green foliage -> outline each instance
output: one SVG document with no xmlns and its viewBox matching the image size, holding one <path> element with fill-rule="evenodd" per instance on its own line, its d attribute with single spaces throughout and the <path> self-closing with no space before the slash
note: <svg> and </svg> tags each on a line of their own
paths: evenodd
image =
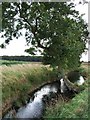
<svg viewBox="0 0 90 120">
<path fill-rule="evenodd" d="M 86 40 L 87 40 L 88 33 L 87 29 L 87 25 L 79 14 L 79 12 L 75 10 L 74 5 L 73 3 L 62 2 L 56 3 L 58 2 L 35 2 L 31 3 L 25 2 L 19 3 L 13 2 L 15 3 L 8 3 L 6 2 L 2 3 L 2 16 L 3 22 L 2 31 L 4 31 L 2 37 L 7 37 L 7 40 L 6 40 L 4 45 L 9 43 L 10 39 L 11 41 L 13 36 L 17 38 L 23 34 L 21 30 L 24 29 L 25 31 L 25 37 L 28 44 L 30 43 L 30 49 L 25 50 L 34 56 L 40 49 L 40 48 L 44 50 L 40 52 L 43 56 L 44 61 L 43 59 L 44 64 L 49 64 L 52 66 L 59 66 L 64 69 L 64 68 L 67 69 L 79 67 L 81 54 L 84 52 Z M 0 46 L 4 47 L 3 45 Z"/>
</svg>

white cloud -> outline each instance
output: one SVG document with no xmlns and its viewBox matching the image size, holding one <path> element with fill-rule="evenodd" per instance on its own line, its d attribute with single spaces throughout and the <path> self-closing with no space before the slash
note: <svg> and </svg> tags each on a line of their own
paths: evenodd
<svg viewBox="0 0 90 120">
<path fill-rule="evenodd" d="M 5 47 L 7 48 L 3 49 L 0 48 L 0 55 L 30 55 L 27 53 L 23 51 L 29 47 L 24 45 L 26 45 L 26 42 L 23 36 L 22 36 L 18 39 L 12 39 L 14 40 L 10 41 L 10 44 Z"/>
</svg>

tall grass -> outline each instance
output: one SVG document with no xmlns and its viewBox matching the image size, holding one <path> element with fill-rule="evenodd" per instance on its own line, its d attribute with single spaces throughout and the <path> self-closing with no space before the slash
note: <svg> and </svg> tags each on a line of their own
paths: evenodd
<svg viewBox="0 0 90 120">
<path fill-rule="evenodd" d="M 45 114 L 44 119 L 46 120 L 47 119 L 48 120 L 54 118 L 52 119 L 61 118 L 88 118 L 88 93 L 87 95 L 88 90 L 86 89 L 81 93 L 79 94 L 68 103 L 65 104 L 63 101 L 61 104 L 61 101 L 57 103 L 53 108 L 53 106 L 50 108 L 48 108 Z"/>
<path fill-rule="evenodd" d="M 51 80 L 55 78 L 54 77 L 50 68 L 49 70 L 48 67 L 41 64 L 37 64 L 31 63 L 33 64 L 21 64 L 10 66 L 5 66 L 1 67 L 0 65 L 0 69 L 2 70 L 2 75 L 1 73 L 2 79 L 2 98 L 3 104 L 7 103 L 7 102 L 16 98 L 18 97 L 16 96 L 20 96 L 24 98 L 25 94 L 26 96 L 28 92 L 34 90 L 35 88 L 43 83 Z"/>
</svg>

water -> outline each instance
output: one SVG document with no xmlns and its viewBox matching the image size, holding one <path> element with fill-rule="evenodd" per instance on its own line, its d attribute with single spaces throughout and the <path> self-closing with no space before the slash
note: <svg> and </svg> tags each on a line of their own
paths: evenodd
<svg viewBox="0 0 90 120">
<path fill-rule="evenodd" d="M 28 103 L 25 107 L 20 108 L 17 114 L 16 115 L 17 118 L 40 118 L 42 116 L 44 108 L 43 109 L 44 104 L 42 100 L 43 96 L 46 95 L 47 95 L 51 92 L 56 92 L 57 89 L 55 88 L 51 88 L 50 90 L 50 86 L 46 86 L 39 91 L 34 94 L 35 98 L 34 98 L 33 102 Z"/>
<path fill-rule="evenodd" d="M 61 93 L 65 93 L 65 90 L 66 92 L 68 88 L 67 87 L 64 82 L 64 81 L 63 77 L 61 80 L 60 78 L 60 84 L 61 82 L 60 86 L 61 90 L 60 88 Z"/>
<path fill-rule="evenodd" d="M 43 113 L 44 107 L 44 103 L 42 99 L 43 99 L 44 95 L 50 96 L 49 95 L 49 93 L 54 92 L 52 93 L 56 93 L 58 91 L 56 87 L 56 86 L 51 85 L 47 85 L 45 86 L 42 88 L 40 88 L 42 89 L 38 91 L 34 94 L 34 98 L 32 101 L 32 97 L 29 102 L 26 106 L 24 106 L 19 109 L 18 110 L 18 111 L 15 116 L 14 116 L 12 111 L 11 111 L 3 118 L 14 118 L 12 117 L 19 118 L 41 118 L 41 117 Z"/>
<path fill-rule="evenodd" d="M 68 91 L 68 88 L 65 84 L 63 78 L 58 81 L 56 82 L 51 83 L 53 84 L 46 85 L 36 92 L 34 94 L 32 98 L 30 98 L 29 102 L 24 106 L 21 107 L 21 109 L 20 107 L 16 113 L 15 114 L 15 110 L 12 110 L 7 113 L 4 117 L 5 118 L 29 118 L 27 119 L 32 118 L 32 119 L 35 118 L 41 118 L 44 112 L 45 106 L 45 102 L 44 104 L 43 98 L 46 96 L 44 95 L 49 96 L 50 96 L 50 93 L 54 93 L 56 94 L 60 89 L 60 93 L 58 94 L 65 94 L 66 96 L 66 92 L 68 94 L 70 94 L 71 91 Z M 76 81 L 78 85 L 82 85 L 84 82 L 84 78 L 81 76 L 79 76 L 79 77 Z"/>
</svg>

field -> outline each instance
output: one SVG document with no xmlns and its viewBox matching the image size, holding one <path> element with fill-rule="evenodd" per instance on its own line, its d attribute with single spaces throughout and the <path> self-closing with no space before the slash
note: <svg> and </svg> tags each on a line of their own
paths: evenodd
<svg viewBox="0 0 90 120">
<path fill-rule="evenodd" d="M 12 65 L 12 63 L 10 64 L 9 60 L 9 66 L 5 64 L 0 66 L 0 78 L 2 78 L 0 82 L 2 87 L 2 92 L 3 94 L 0 94 L 1 95 L 2 95 L 2 109 L 4 113 L 7 109 L 5 108 L 9 108 L 13 101 L 18 99 L 20 101 L 17 101 L 20 106 L 21 106 L 25 99 L 27 99 L 27 94 L 32 91 L 36 88 L 40 86 L 44 83 L 50 81 L 55 80 L 56 76 L 56 75 L 49 66 L 45 66 L 40 63 L 31 63 L 23 64 L 25 63 L 20 64 L 16 64 L 16 63 Z M 88 75 L 88 80 L 87 79 L 85 84 L 85 86 L 84 84 L 85 89 L 82 93 L 78 94 L 71 102 L 66 104 L 64 103 L 63 102 L 61 106 L 61 104 L 58 100 L 58 103 L 54 106 L 49 106 L 49 108 L 47 108 L 44 117 L 45 119 L 59 117 L 59 118 L 66 117 L 68 116 L 69 118 L 83 117 L 87 118 L 88 116 L 88 90 L 87 92 L 88 85 L 88 81 L 89 79 L 90 81 L 90 69 L 87 64 L 83 64 L 81 70 L 86 72 Z M 69 114 L 70 114 L 69 117 L 68 114 Z M 13 60 L 12 62 L 14 63 Z M 78 109 L 77 107 L 78 105 Z"/>
<path fill-rule="evenodd" d="M 7 65 L 8 66 L 16 64 L 23 64 L 24 62 L 24 64 L 29 62 L 18 61 L 14 61 L 4 60 L 0 60 L 0 66 L 3 65 Z"/>
</svg>

